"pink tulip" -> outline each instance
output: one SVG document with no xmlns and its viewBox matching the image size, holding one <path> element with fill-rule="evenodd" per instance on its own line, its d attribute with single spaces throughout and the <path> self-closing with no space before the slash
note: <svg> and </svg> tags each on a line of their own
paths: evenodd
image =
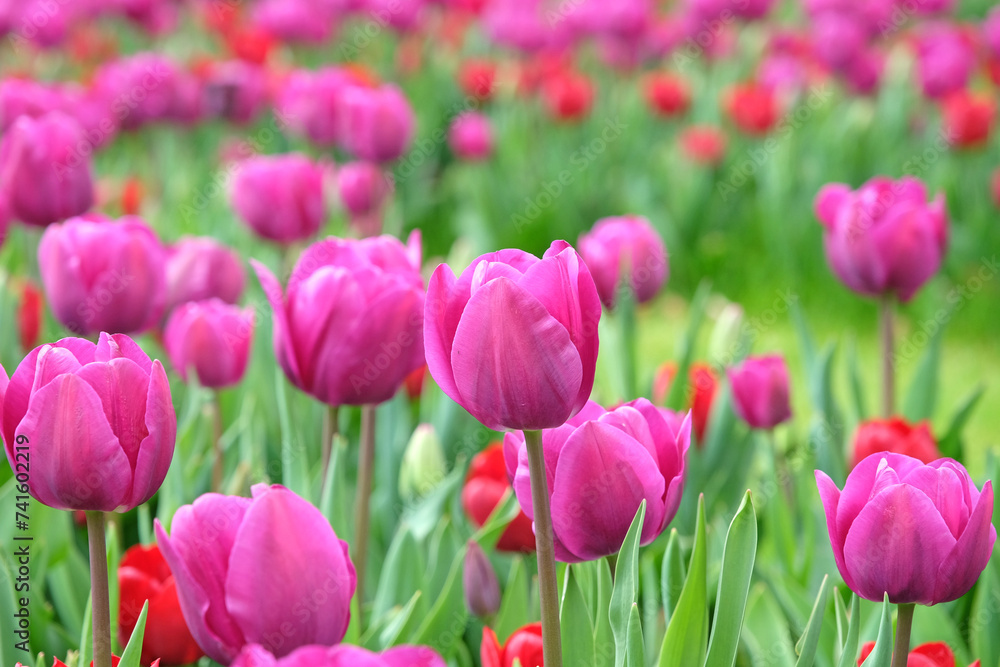
<svg viewBox="0 0 1000 667">
<path fill-rule="evenodd" d="M 554 534 L 556 560 L 570 563 L 598 559 L 618 552 L 642 500 L 646 499 L 647 505 L 640 544 L 648 544 L 661 534 L 678 510 L 683 492 L 686 454 L 690 444 L 690 419 L 654 405 L 645 399 L 639 399 L 608 412 L 591 400 L 582 410 L 563 425 L 543 433 L 543 447 Z M 508 475 L 512 480 L 519 504 L 529 518 L 534 518 L 529 475 L 528 454 L 523 434 L 515 431 L 504 437 L 504 453 Z"/>
<path fill-rule="evenodd" d="M 1000 59 L 1000 5 L 992 9 L 989 13 L 981 26 L 983 41 L 987 49 L 994 59 Z"/>
<path fill-rule="evenodd" d="M 335 17 L 310 0 L 261 0 L 253 4 L 251 14 L 251 25 L 285 42 L 298 42 L 310 44 L 322 44 L 330 38 Z"/>
<path fill-rule="evenodd" d="M 261 113 L 267 100 L 267 85 L 266 76 L 262 68 L 239 59 L 216 64 L 212 67 L 205 85 L 206 105 L 210 115 L 223 118 L 237 124 L 249 124 Z"/>
<path fill-rule="evenodd" d="M 996 539 L 996 530 L 991 522 L 994 502 L 992 483 L 987 481 L 980 493 L 960 462 L 945 458 L 927 464 L 906 455 L 880 452 L 867 456 L 851 472 L 842 491 L 821 471 L 816 471 L 816 480 L 826 514 L 830 539 L 838 569 L 848 587 L 863 598 L 879 602 L 887 592 L 891 603 L 931 605 L 958 599 L 973 586 L 990 559 Z"/>
<path fill-rule="evenodd" d="M 419 646 L 396 646 L 378 654 L 372 652 L 358 646 L 344 644 L 332 647 L 320 646 L 309 646 L 300 648 L 281 659 L 277 659 L 269 652 L 259 645 L 249 645 L 229 667 L 446 667 L 444 660 L 430 648 Z"/>
<path fill-rule="evenodd" d="M 169 318 L 164 331 L 164 344 L 174 368 L 183 379 L 188 380 L 187 372 L 190 368 L 196 372 L 199 384 L 211 388 L 221 388 L 238 383 L 242 378 L 247 365 L 254 325 L 254 311 L 250 308 L 240 308 L 217 299 L 186 303 L 177 308 Z"/>
<path fill-rule="evenodd" d="M 592 274 L 603 304 L 610 310 L 614 308 L 617 301 L 617 288 L 626 279 L 639 304 L 651 300 L 665 283 L 669 270 L 666 249 L 659 235 L 646 219 L 637 215 L 600 219 L 589 232 L 580 236 L 579 243 L 580 252 Z"/>
<path fill-rule="evenodd" d="M 936 25 L 926 29 L 917 41 L 917 72 L 920 84 L 925 96 L 936 99 L 941 98 L 965 88 L 970 80 L 977 62 L 975 49 L 959 29 L 946 25 Z"/>
<path fill-rule="evenodd" d="M 246 277 L 242 259 L 235 251 L 209 237 L 183 237 L 167 250 L 166 271 L 167 297 L 165 310 L 168 312 L 182 303 L 217 298 L 226 303 L 235 303 L 240 300 L 245 289 Z"/>
<path fill-rule="evenodd" d="M 326 67 L 317 71 L 294 70 L 282 87 L 276 104 L 277 114 L 293 133 L 308 139 L 319 147 L 330 147 L 340 142 L 344 92 L 357 84 L 347 72 L 337 67 Z"/>
<path fill-rule="evenodd" d="M 96 73 L 94 86 L 111 108 L 118 125 L 125 129 L 133 130 L 151 122 L 172 120 L 178 115 L 178 82 L 181 77 L 181 72 L 174 62 L 159 54 L 148 52 L 133 55 L 103 64 Z"/>
<path fill-rule="evenodd" d="M 454 121 L 449 130 L 448 141 L 453 152 L 461 159 L 471 161 L 477 161 L 486 159 L 491 155 L 493 148 L 493 138 L 492 127 L 488 118 L 482 114 L 471 112 L 460 114 Z"/>
<path fill-rule="evenodd" d="M 51 87 L 30 79 L 7 78 L 0 82 L 0 133 L 5 133 L 20 116 L 24 115 L 33 118 L 38 118 L 46 113 L 59 107 L 60 99 L 58 92 Z"/>
<path fill-rule="evenodd" d="M 94 188 L 90 157 L 91 150 L 77 121 L 61 112 L 52 111 L 37 119 L 21 116 L 0 139 L 0 189 L 6 192 L 12 217 L 30 225 L 43 226 L 86 212 L 93 204 Z"/>
<path fill-rule="evenodd" d="M 378 165 L 368 162 L 353 162 L 341 167 L 337 173 L 337 185 L 341 201 L 350 216 L 351 225 L 364 237 L 377 235 L 381 231 L 382 219 L 382 210 L 392 191 L 392 186 L 387 176 Z"/>
<path fill-rule="evenodd" d="M 821 189 L 815 200 L 816 214 L 825 229 L 824 242 L 827 258 L 835 274 L 851 290 L 870 297 L 894 292 L 904 302 L 909 300 L 916 292 L 940 267 L 947 244 L 948 224 L 943 198 L 939 197 L 928 204 L 925 186 L 917 178 L 905 177 L 896 182 L 882 176 L 871 179 L 854 192 L 842 184 L 828 184 Z"/>
<path fill-rule="evenodd" d="M 862 18 L 852 12 L 830 11 L 814 17 L 812 35 L 817 58 L 825 65 L 840 72 L 848 69 L 860 50 L 867 46 L 868 38 L 868 27 Z"/>
<path fill-rule="evenodd" d="M 425 10 L 429 2 L 425 0 L 363 0 L 361 13 L 382 25 L 388 25 L 399 32 L 409 32 L 419 28 L 425 16 Z"/>
<path fill-rule="evenodd" d="M 6 237 L 7 230 L 11 220 L 8 201 L 4 193 L 0 190 L 0 247 L 2 247 Z"/>
<path fill-rule="evenodd" d="M 408 150 L 414 135 L 416 119 L 413 110 L 403 93 L 395 85 L 385 85 L 379 88 L 354 86 L 344 90 L 342 123 L 340 136 L 346 149 L 357 158 L 374 162 L 390 162 L 400 157 Z"/>
<path fill-rule="evenodd" d="M 294 153 L 283 155 L 259 156 L 250 158 L 241 163 L 233 180 L 230 195 L 231 204 L 244 223 L 263 238 L 284 244 L 310 238 L 318 232 L 326 217 L 324 197 L 324 168 L 303 155 Z"/>
<path fill-rule="evenodd" d="M 788 371 L 784 358 L 778 355 L 748 358 L 736 367 L 730 368 L 727 372 L 734 398 L 734 406 L 738 415 L 753 428 L 768 430 L 791 418 L 791 409 L 789 399 L 789 380 Z"/>
<path fill-rule="evenodd" d="M 885 55 L 873 47 L 856 54 L 848 65 L 845 73 L 846 83 L 855 94 L 868 95 L 877 91 L 885 65 Z"/>
<path fill-rule="evenodd" d="M 393 396 L 408 374 L 424 364 L 422 315 L 425 299 L 418 251 L 412 252 L 390 235 L 358 240 L 331 238 L 313 244 L 303 252 L 293 271 L 285 295 L 276 277 L 259 262 L 251 261 L 274 313 L 274 352 L 284 372 L 295 386 L 328 405 L 380 404 Z"/>
<path fill-rule="evenodd" d="M 316 644 L 330 646 L 343 640 L 350 618 L 350 601 L 356 586 L 356 576 L 346 542 L 339 539 L 322 513 L 313 505 L 281 485 L 256 484 L 252 489 L 252 499 L 208 493 L 175 512 L 169 537 L 158 519 L 155 523 L 157 543 L 174 576 L 183 615 L 196 642 L 209 657 L 225 666 L 233 662 L 246 646 L 257 643 L 280 659 L 300 647 Z"/>
<path fill-rule="evenodd" d="M 598 323 L 602 310 L 592 275 L 578 254 L 564 241 L 555 241 L 541 260 L 525 251 L 510 249 L 479 256 L 457 279 L 448 265 L 438 266 L 429 283 L 424 319 L 427 361 L 430 373 L 443 391 L 490 429 L 539 429 L 559 427 L 585 406 L 593 387 L 598 347 Z"/>
<path fill-rule="evenodd" d="M 19 365 L 9 380 L 0 367 L 0 421 L 7 459 L 16 473 L 30 460 L 30 474 L 25 482 L 31 495 L 44 505 L 63 510 L 127 511 L 151 499 L 162 483 L 173 455 L 176 433 L 176 421 L 167 378 L 160 361 L 152 361 L 128 336 L 101 334 L 97 344 L 81 338 L 68 338 L 33 349 Z"/>
<path fill-rule="evenodd" d="M 38 250 L 39 266 L 46 297 L 57 319 L 72 332 L 88 334 L 104 331 L 115 333 L 138 333 L 154 325 L 162 315 L 166 297 L 166 253 L 151 229 L 137 216 L 125 216 L 115 223 L 100 216 L 71 218 L 64 223 L 50 226 L 43 235 Z"/>
</svg>

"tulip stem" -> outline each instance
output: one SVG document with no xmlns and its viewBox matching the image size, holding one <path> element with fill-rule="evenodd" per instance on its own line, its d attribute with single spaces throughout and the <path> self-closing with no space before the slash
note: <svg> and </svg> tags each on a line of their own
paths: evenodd
<svg viewBox="0 0 1000 667">
<path fill-rule="evenodd" d="M 638 396 L 636 377 L 637 356 L 636 351 L 636 342 L 635 296 L 629 283 L 623 282 L 619 292 L 621 297 L 618 304 L 619 316 L 619 331 L 622 357 L 621 361 L 623 378 L 624 400 L 629 401 Z"/>
<path fill-rule="evenodd" d="M 211 404 L 213 435 L 213 448 L 214 458 L 212 476 L 212 483 L 211 487 L 213 492 L 221 492 L 224 474 L 224 454 L 221 441 L 223 433 L 223 429 L 221 405 L 220 399 L 218 391 L 213 391 Z"/>
<path fill-rule="evenodd" d="M 557 575 L 554 550 L 554 540 L 541 431 L 524 430 L 529 463 L 529 470 L 536 542 L 536 552 L 538 565 L 543 647 L 543 662 L 546 667 L 562 667 L 562 658 Z"/>
<path fill-rule="evenodd" d="M 883 373 L 882 396 L 882 411 L 885 418 L 891 417 L 894 411 L 894 342 L 892 297 L 887 295 L 880 300 L 880 335 L 882 350 L 882 369 Z"/>
<path fill-rule="evenodd" d="M 94 667 L 111 667 L 112 662 L 111 639 L 110 603 L 107 552 L 105 532 L 105 514 L 101 511 L 86 511 L 89 545 L 91 583 L 93 644 Z"/>
<path fill-rule="evenodd" d="M 897 604 L 898 611 L 894 652 L 892 662 L 892 667 L 906 667 L 908 659 L 911 629 L 915 605 L 914 603 L 907 604 Z"/>
<path fill-rule="evenodd" d="M 332 454 L 333 442 L 339 433 L 339 410 L 338 406 L 328 406 L 328 408 L 324 413 L 322 436 L 322 464 L 321 468 L 322 474 L 320 479 L 321 485 L 321 494 L 325 489 L 325 485 Z"/>
<path fill-rule="evenodd" d="M 358 605 L 359 626 L 363 628 L 363 611 L 369 526 L 369 503 L 372 490 L 375 449 L 375 429 L 376 405 L 369 404 L 362 407 L 361 418 L 361 437 L 357 485 L 355 504 L 355 517 L 354 564 L 356 572 L 356 593 Z"/>
</svg>

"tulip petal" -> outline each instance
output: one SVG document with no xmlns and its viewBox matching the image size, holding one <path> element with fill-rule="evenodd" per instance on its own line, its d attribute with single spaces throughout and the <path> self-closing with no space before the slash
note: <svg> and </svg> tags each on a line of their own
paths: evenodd
<svg viewBox="0 0 1000 667">
<path fill-rule="evenodd" d="M 934 505 L 923 492 L 905 484 L 899 484 L 884 489 L 872 498 L 855 518 L 844 540 L 844 551 L 847 568 L 856 586 L 851 588 L 865 599 L 880 600 L 886 592 L 893 603 L 907 603 L 934 604 L 934 583 L 937 579 L 939 566 L 952 550 L 956 542 Z"/>
<path fill-rule="evenodd" d="M 483 632 L 480 652 L 482 667 L 504 667 L 502 660 L 502 649 L 497 636 L 493 630 L 488 627 L 484 627 Z"/>
<path fill-rule="evenodd" d="M 148 376 L 152 370 L 152 360 L 132 338 L 124 334 L 110 334 L 101 332 L 97 345 L 93 350 L 93 361 L 104 362 L 119 358 L 126 358 L 137 364 Z"/>
<path fill-rule="evenodd" d="M 292 667 L 314 667 L 318 665 L 325 667 L 384 667 L 384 663 L 378 655 L 358 646 L 342 644 L 327 650 L 324 661 L 307 663 L 297 659 Z"/>
<path fill-rule="evenodd" d="M 248 644 L 243 649 L 239 655 L 231 664 L 230 667 L 276 667 L 277 662 L 274 656 L 263 647 L 257 644 Z M 321 651 L 319 656 L 317 656 L 319 660 L 325 658 L 325 651 Z M 320 664 L 318 661 L 307 664 Z M 300 649 L 301 652 L 306 649 Z"/>
<path fill-rule="evenodd" d="M 646 499 L 647 509 L 640 543 L 647 544 L 655 538 L 662 523 L 665 482 L 656 465 L 655 459 L 643 446 L 614 426 L 598 422 L 588 422 L 575 431 L 561 451 L 551 494 L 551 509 L 554 531 L 564 546 L 580 560 L 595 560 L 615 552 L 620 548 L 641 501 Z"/>
<path fill-rule="evenodd" d="M 83 366 L 76 375 L 88 383 L 100 398 L 106 419 L 129 461 L 130 470 L 134 470 L 139 453 L 140 444 L 148 434 L 145 422 L 147 393 L 149 389 L 150 377 L 140 369 L 138 365 L 126 358 L 117 358 L 107 362 L 97 362 Z"/>
<path fill-rule="evenodd" d="M 446 667 L 446 664 L 440 656 L 431 649 L 423 646 L 399 646 L 388 650 L 381 654 L 382 659 L 385 667 Z"/>
<path fill-rule="evenodd" d="M 457 329 L 451 355 L 452 366 L 462 405 L 488 428 L 544 429 L 559 426 L 572 414 L 583 378 L 581 359 L 566 330 L 533 296 L 506 278 L 498 278 L 479 289 L 469 300 Z"/>
<path fill-rule="evenodd" d="M 425 354 L 430 374 L 445 393 L 456 402 L 460 400 L 460 395 L 456 386 L 451 361 L 451 355 L 454 336 L 469 296 L 468 290 L 457 289 L 458 281 L 448 265 L 441 263 L 434 272 L 429 282 L 425 301 L 424 324 Z"/>
<path fill-rule="evenodd" d="M 953 536 L 957 541 L 965 528 L 971 512 L 964 502 L 964 481 L 959 473 L 950 468 L 925 466 L 914 471 L 906 476 L 905 483 L 921 490 L 925 493 L 938 510 Z"/>
<path fill-rule="evenodd" d="M 839 511 L 839 505 L 842 495 L 840 490 L 829 476 L 819 470 L 815 470 L 815 477 L 819 493 L 826 517 L 829 537 L 837 568 L 849 589 L 856 590 L 853 580 L 846 566 L 843 545 L 844 539 L 839 532 L 837 518 Z"/>
<path fill-rule="evenodd" d="M 281 285 L 275 276 L 263 264 L 251 258 L 250 263 L 256 274 L 267 299 L 271 307 L 273 316 L 273 348 L 279 364 L 294 385 L 300 388 L 304 388 L 301 374 L 293 343 Z"/>
<path fill-rule="evenodd" d="M 817 195 L 815 201 L 815 213 L 820 222 L 827 228 L 832 228 L 841 207 L 849 201 L 852 193 L 847 185 L 839 183 L 831 183 L 823 186 Z"/>
<path fill-rule="evenodd" d="M 15 433 L 29 438 L 32 467 L 30 487 L 40 502 L 58 509 L 114 511 L 124 502 L 131 483 L 131 468 L 127 458 L 105 417 L 100 397 L 83 379 L 71 374 L 65 374 L 57 377 L 32 395 L 28 410 Z"/>
<path fill-rule="evenodd" d="M 144 424 L 148 434 L 140 444 L 133 477 L 133 483 L 129 505 L 137 506 L 149 500 L 161 486 L 167 473 L 173 456 L 176 439 L 177 420 L 170 394 L 169 383 L 160 360 L 155 360 L 153 364 L 146 398 Z"/>
<path fill-rule="evenodd" d="M 972 587 L 989 562 L 997 538 L 996 529 L 992 522 L 994 506 L 994 495 L 991 481 L 986 481 L 978 502 L 963 532 L 951 551 L 941 562 L 936 578 L 937 584 L 933 603 L 946 602 L 962 596 Z"/>
<path fill-rule="evenodd" d="M 0 363 L 0 426 L 3 422 L 3 408 L 9 382 L 9 378 L 6 371 Z M 4 437 L 1 429 L 0 431 L 0 437 Z M 6 444 L 11 444 L 6 442 L 8 438 L 3 438 Z"/>
<path fill-rule="evenodd" d="M 836 520 L 837 532 L 842 545 L 854 520 L 872 496 L 882 460 L 887 462 L 889 466 L 901 480 L 905 480 L 906 475 L 924 465 L 921 461 L 905 455 L 885 452 L 878 452 L 865 458 L 856 466 L 847 479 L 837 507 L 837 516 Z"/>
<path fill-rule="evenodd" d="M 278 657 L 286 655 L 297 647 L 310 644 L 332 645 L 342 640 L 349 620 L 349 604 L 355 588 L 355 575 L 344 543 L 337 538 L 325 517 L 315 507 L 283 487 L 274 486 L 267 492 L 255 498 L 236 535 L 225 580 L 226 606 L 248 641 L 262 644 Z M 268 605 L 261 606 L 260 600 L 268 600 Z"/>
<path fill-rule="evenodd" d="M 69 350 L 49 345 L 45 345 L 41 349 L 35 363 L 35 372 L 31 392 L 33 394 L 58 376 L 67 373 L 75 373 L 80 370 L 82 366 L 73 354 Z"/>
</svg>

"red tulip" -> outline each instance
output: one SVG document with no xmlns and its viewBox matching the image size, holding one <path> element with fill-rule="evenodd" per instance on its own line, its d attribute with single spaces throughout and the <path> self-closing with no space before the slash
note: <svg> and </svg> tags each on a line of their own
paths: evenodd
<svg viewBox="0 0 1000 667">
<path fill-rule="evenodd" d="M 684 129 L 680 136 L 680 141 L 682 149 L 689 159 L 698 164 L 715 165 L 721 161 L 726 151 L 726 136 L 718 127 L 707 125 L 695 125 Z"/>
<path fill-rule="evenodd" d="M 504 494 L 511 486 L 507 477 L 502 444 L 495 441 L 473 458 L 461 496 L 462 506 L 469 518 L 477 527 L 481 527 L 499 503 Z M 505 529 L 497 544 L 497 549 L 501 551 L 520 552 L 532 552 L 535 548 L 535 540 L 531 520 L 520 510 L 517 515 Z"/>
<path fill-rule="evenodd" d="M 551 77 L 543 84 L 543 95 L 550 114 L 558 120 L 569 121 L 579 121 L 589 113 L 594 95 L 594 86 L 585 75 L 567 70 Z"/>
<path fill-rule="evenodd" d="M 925 463 L 929 463 L 942 457 L 926 420 L 914 425 L 897 416 L 889 419 L 875 419 L 864 422 L 858 427 L 854 437 L 854 448 L 851 466 L 853 468 L 866 457 L 877 452 L 889 452 L 903 454 L 916 458 Z"/>
<path fill-rule="evenodd" d="M 956 667 L 956 659 L 951 649 L 943 642 L 924 643 L 911 650 L 908 656 L 906 667 Z M 860 666 L 874 648 L 875 642 L 868 642 L 863 645 L 861 655 L 856 663 Z M 976 660 L 968 667 L 980 667 L 980 660 Z"/>
<path fill-rule="evenodd" d="M 961 148 L 971 148 L 980 146 L 986 143 L 991 133 L 997 109 L 996 102 L 988 96 L 974 94 L 964 90 L 948 97 L 943 104 L 943 120 L 945 136 L 953 144 Z"/>
<path fill-rule="evenodd" d="M 513 667 L 515 660 L 519 660 L 522 667 L 543 667 L 543 655 L 542 632 L 540 623 L 533 623 L 524 626 L 514 632 L 502 647 L 495 633 L 490 627 L 484 627 L 481 649 L 481 659 L 483 667 Z"/>
<path fill-rule="evenodd" d="M 54 659 L 53 667 L 67 667 L 67 665 L 61 661 L 57 656 Z M 112 667 L 117 667 L 120 661 L 120 657 L 118 656 L 112 655 Z M 151 663 L 150 667 L 158 667 L 160 663 L 160 659 L 156 659 Z M 89 667 L 95 667 L 92 660 Z M 21 667 L 20 663 L 16 663 L 15 667 Z"/>
<path fill-rule="evenodd" d="M 156 544 L 149 546 L 135 545 L 126 551 L 119 565 L 118 576 L 120 594 L 118 618 L 119 643 L 126 645 L 134 630 L 143 605 L 148 600 L 147 619 L 142 643 L 141 662 L 144 666 L 157 658 L 163 661 L 164 666 L 183 665 L 196 661 L 203 653 L 190 633 L 182 613 L 173 576 Z"/>
<path fill-rule="evenodd" d="M 686 112 L 690 105 L 690 91 L 687 83 L 680 77 L 665 73 L 650 75 L 645 82 L 644 91 L 647 104 L 654 113 L 663 117 L 671 117 L 680 115 Z"/>
<path fill-rule="evenodd" d="M 708 364 L 700 363 L 693 363 L 689 372 L 689 392 L 693 426 L 699 446 L 703 445 L 709 418 L 718 386 L 718 380 L 716 374 Z"/>
<path fill-rule="evenodd" d="M 225 41 L 230 52 L 237 58 L 258 65 L 264 64 L 275 45 L 276 41 L 269 33 L 262 29 L 250 26 L 232 30 L 226 34 Z"/>
<path fill-rule="evenodd" d="M 408 397 L 411 400 L 416 400 L 421 396 L 427 371 L 427 365 L 425 364 L 410 373 L 404 380 L 404 387 Z"/>
<path fill-rule="evenodd" d="M 130 178 L 126 180 L 121 197 L 121 207 L 123 215 L 138 215 L 144 194 L 144 188 L 142 182 L 136 178 Z"/>
<path fill-rule="evenodd" d="M 24 281 L 20 302 L 17 313 L 19 334 L 22 350 L 26 353 L 35 348 L 41 326 L 43 306 L 43 296 L 37 285 L 29 279 Z"/>
<path fill-rule="evenodd" d="M 654 377 L 652 392 L 653 403 L 659 406 L 663 406 L 669 393 L 670 386 L 677 373 L 677 365 L 672 361 L 666 361 L 659 366 Z"/>
<path fill-rule="evenodd" d="M 458 74 L 459 84 L 465 95 L 483 101 L 488 101 L 493 97 L 497 69 L 496 64 L 487 60 L 468 60 L 461 65 Z"/>
<path fill-rule="evenodd" d="M 778 119 L 779 107 L 777 99 L 772 91 L 753 82 L 735 86 L 729 90 L 725 97 L 724 102 L 725 111 L 735 125 L 744 133 L 754 136 L 765 135 L 773 128 Z"/>
</svg>

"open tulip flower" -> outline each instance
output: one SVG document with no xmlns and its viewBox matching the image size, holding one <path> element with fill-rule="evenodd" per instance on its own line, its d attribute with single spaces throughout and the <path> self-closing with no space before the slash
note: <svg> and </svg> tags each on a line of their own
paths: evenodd
<svg viewBox="0 0 1000 667">
<path fill-rule="evenodd" d="M 431 649 L 423 646 L 397 646 L 380 653 L 374 653 L 358 646 L 340 645 L 332 647 L 322 646 L 308 646 L 299 648 L 288 655 L 279 659 L 259 645 L 251 645 L 245 649 L 230 667 L 446 667 L 445 661 Z"/>
<path fill-rule="evenodd" d="M 906 667 L 956 667 L 956 659 L 954 653 L 948 645 L 942 642 L 930 642 L 918 646 L 909 652 Z M 860 667 L 875 648 L 875 642 L 868 642 L 863 647 L 857 663 Z M 977 659 L 968 667 L 981 667 L 981 662 Z"/>
<path fill-rule="evenodd" d="M 838 568 L 847 586 L 866 600 L 881 601 L 885 593 L 892 603 L 932 605 L 957 599 L 970 589 L 988 563 L 996 538 L 996 529 L 991 523 L 994 501 L 992 483 L 987 481 L 982 490 L 978 490 L 961 464 L 951 459 L 939 459 L 928 464 L 903 454 L 875 453 L 862 460 L 849 475 L 842 491 L 822 471 L 816 471 L 817 483 L 826 514 L 829 536 Z"/>
</svg>

